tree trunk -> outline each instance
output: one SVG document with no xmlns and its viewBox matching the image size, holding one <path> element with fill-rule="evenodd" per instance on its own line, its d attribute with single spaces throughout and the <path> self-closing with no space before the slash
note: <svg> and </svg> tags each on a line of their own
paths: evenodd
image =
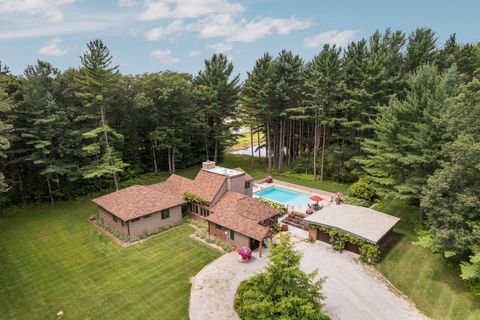
<svg viewBox="0 0 480 320">
<path fill-rule="evenodd" d="M 155 173 L 158 173 L 158 169 L 156 155 L 156 150 L 155 143 L 156 142 L 152 141 L 152 152 L 153 156 L 154 168 Z"/>
<path fill-rule="evenodd" d="M 270 134 L 270 126 L 268 121 L 267 120 L 266 129 L 266 152 L 268 164 L 268 170 L 269 176 L 271 173 L 272 166 L 271 159 L 271 150 L 270 145 L 271 147 Z"/>
<path fill-rule="evenodd" d="M 422 206 L 419 206 L 419 223 L 421 227 L 424 223 L 424 210 Z"/>
<path fill-rule="evenodd" d="M 317 155 L 317 138 L 318 116 L 318 111 L 316 108 L 315 112 L 314 127 L 314 135 L 313 154 L 313 169 L 314 181 L 316 181 L 317 177 L 317 165 L 316 161 Z"/>
<path fill-rule="evenodd" d="M 106 147 L 108 151 L 110 153 L 108 161 L 111 166 L 114 166 L 114 162 L 112 156 L 111 157 L 111 152 L 109 144 L 108 134 L 106 128 L 106 123 L 105 116 L 104 112 L 103 105 L 100 107 L 101 113 L 101 120 L 104 136 Z M 116 172 L 113 172 L 113 177 L 114 185 L 117 192 L 119 189 L 119 187 L 117 179 Z"/>
<path fill-rule="evenodd" d="M 48 176 L 46 177 L 48 189 L 50 202 L 52 204 L 54 203 L 54 199 L 53 198 L 51 186 L 50 182 L 50 178 Z"/>
<path fill-rule="evenodd" d="M 210 160 L 209 159 L 209 150 L 208 141 L 208 137 L 205 137 L 205 143 L 206 157 L 206 161 Z"/>
<path fill-rule="evenodd" d="M 177 145 L 173 145 L 171 157 L 172 174 L 176 172 L 175 160 L 176 146 Z"/>
<path fill-rule="evenodd" d="M 253 134 L 253 127 L 251 124 L 250 129 L 250 135 L 251 151 L 251 166 L 253 169 L 254 165 L 254 151 Z"/>
<path fill-rule="evenodd" d="M 260 127 L 258 127 L 257 130 L 257 142 L 258 156 L 260 159 L 261 155 L 261 150 L 260 145 L 261 147 L 260 134 Z"/>
<path fill-rule="evenodd" d="M 167 152 L 168 162 L 168 168 L 170 175 L 172 172 L 172 168 L 171 155 L 171 151 L 169 147 L 167 150 L 168 154 Z"/>
<path fill-rule="evenodd" d="M 214 162 L 217 163 L 218 161 L 218 142 L 217 138 L 215 138 L 215 142 L 214 155 Z"/>
<path fill-rule="evenodd" d="M 321 162 L 321 168 L 320 177 L 320 181 L 323 181 L 324 162 L 325 145 L 326 139 L 326 124 L 324 124 L 323 127 L 323 138 L 322 145 Z"/>
</svg>

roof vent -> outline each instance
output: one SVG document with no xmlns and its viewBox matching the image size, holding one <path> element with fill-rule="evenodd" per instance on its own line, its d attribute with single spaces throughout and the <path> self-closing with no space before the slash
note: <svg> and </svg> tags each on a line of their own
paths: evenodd
<svg viewBox="0 0 480 320">
<path fill-rule="evenodd" d="M 202 168 L 208 170 L 214 169 L 216 167 L 216 163 L 212 161 L 206 161 L 202 163 Z"/>
</svg>

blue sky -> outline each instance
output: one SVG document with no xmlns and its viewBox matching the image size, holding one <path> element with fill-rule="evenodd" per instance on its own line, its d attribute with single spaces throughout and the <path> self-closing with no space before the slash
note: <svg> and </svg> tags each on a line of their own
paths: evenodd
<svg viewBox="0 0 480 320">
<path fill-rule="evenodd" d="M 340 45 L 368 36 L 377 29 L 383 30 L 388 27 L 402 30 L 408 33 L 417 27 L 430 27 L 436 32 L 439 44 L 443 44 L 451 33 L 456 33 L 458 42 L 476 42 L 480 40 L 480 20 L 478 16 L 480 1 L 406 0 L 400 1 L 358 0 L 316 1 L 258 0 L 254 1 L 196 0 L 0 0 L 0 60 L 15 73 L 22 73 L 27 65 L 35 63 L 36 59 L 46 60 L 62 70 L 70 66 L 77 67 L 80 62 L 79 56 L 90 39 L 101 38 L 107 44 L 122 72 L 128 74 L 163 71 L 167 69 L 195 74 L 203 67 L 203 60 L 215 52 L 224 52 L 233 62 L 236 70 L 243 78 L 258 57 L 267 51 L 274 55 L 282 49 L 290 49 L 308 60 L 316 54 L 324 43 L 333 43 Z"/>
</svg>

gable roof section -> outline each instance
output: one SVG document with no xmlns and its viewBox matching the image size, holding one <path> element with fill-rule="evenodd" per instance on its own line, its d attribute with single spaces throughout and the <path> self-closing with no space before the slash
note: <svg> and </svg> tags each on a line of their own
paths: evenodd
<svg viewBox="0 0 480 320">
<path fill-rule="evenodd" d="M 376 243 L 392 228 L 397 224 L 400 219 L 396 217 L 368 208 L 345 204 L 337 205 L 332 204 L 303 219 L 309 223 L 340 229 L 357 236 L 369 242 Z"/>
<path fill-rule="evenodd" d="M 211 203 L 219 192 L 222 186 L 226 182 L 226 177 L 222 175 L 214 173 L 201 169 L 195 178 L 193 182 L 192 189 L 189 191 L 210 203 Z"/>
<path fill-rule="evenodd" d="M 258 200 L 246 195 L 231 191 L 227 191 L 212 208 L 213 213 L 206 217 L 207 220 L 255 239 L 257 240 L 261 240 L 267 235 L 269 228 L 259 224 L 261 222 L 265 220 L 276 216 L 279 214 L 276 209 Z"/>
<path fill-rule="evenodd" d="M 159 192 L 170 195 L 180 200 L 184 200 L 184 193 L 191 190 L 193 185 L 193 180 L 180 176 L 173 174 L 165 181 L 156 184 L 148 185 L 147 187 Z"/>
<path fill-rule="evenodd" d="M 150 187 L 138 185 L 134 185 L 124 189 L 102 196 L 92 200 L 96 204 L 116 216 L 125 221 L 143 216 L 180 205 L 182 205 L 185 201 L 183 200 L 165 193 L 154 190 Z"/>
<path fill-rule="evenodd" d="M 260 241 L 264 239 L 269 231 L 268 227 L 260 225 L 258 222 L 244 217 L 245 216 L 238 215 L 235 209 L 230 207 L 231 208 L 227 208 L 220 213 L 214 213 L 206 217 L 207 220 L 227 228 L 235 231 L 252 238 Z"/>
<path fill-rule="evenodd" d="M 254 178 L 247 173 L 247 172 L 242 169 L 243 168 L 237 167 L 239 168 L 235 168 L 232 170 L 241 171 L 239 172 L 244 172 L 245 174 L 245 181 L 252 181 L 253 179 Z"/>
</svg>

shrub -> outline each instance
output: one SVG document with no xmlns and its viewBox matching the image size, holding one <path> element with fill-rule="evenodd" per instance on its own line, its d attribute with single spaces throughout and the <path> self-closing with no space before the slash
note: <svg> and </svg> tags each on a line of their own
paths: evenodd
<svg viewBox="0 0 480 320">
<path fill-rule="evenodd" d="M 307 174 L 312 173 L 312 159 L 311 159 L 307 157 L 299 157 L 289 166 L 288 171 L 292 173 L 300 174 L 302 173 Z"/>
<path fill-rule="evenodd" d="M 363 199 L 352 197 L 347 195 L 347 196 L 344 197 L 343 202 L 346 204 L 359 206 L 366 207 L 370 207 L 371 203 L 368 201 Z"/>
<path fill-rule="evenodd" d="M 278 210 L 280 215 L 284 215 L 287 211 L 287 207 L 283 204 L 277 202 L 262 198 L 255 198 L 258 200 Z"/>
<path fill-rule="evenodd" d="M 240 283 L 234 303 L 234 307 L 242 320 L 264 319 L 285 319 L 298 320 L 302 319 L 321 320 L 330 319 L 322 311 L 323 306 L 322 301 L 326 298 L 322 293 L 322 288 L 325 278 L 315 281 L 316 273 L 307 274 L 300 269 L 301 254 L 294 249 L 288 234 L 280 235 L 280 243 L 276 246 L 270 246 L 269 262 L 265 272 L 256 275 Z"/>
<path fill-rule="evenodd" d="M 354 198 L 361 199 L 369 203 L 373 201 L 376 196 L 376 191 L 371 185 L 369 180 L 365 178 L 360 178 L 359 180 L 350 186 L 347 192 L 347 196 Z"/>
</svg>

